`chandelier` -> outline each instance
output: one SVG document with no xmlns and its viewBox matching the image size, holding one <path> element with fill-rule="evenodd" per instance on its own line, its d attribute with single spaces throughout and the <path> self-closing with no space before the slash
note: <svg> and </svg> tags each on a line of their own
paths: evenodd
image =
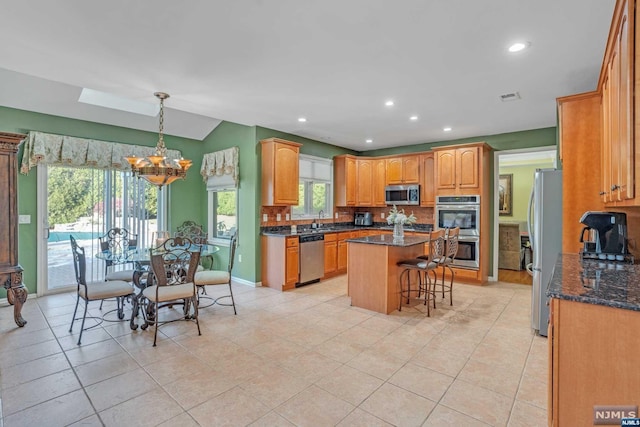
<svg viewBox="0 0 640 427">
<path fill-rule="evenodd" d="M 131 167 L 131 171 L 134 175 L 160 187 L 170 184 L 179 178 L 184 179 L 188 170 L 192 164 L 191 160 L 180 159 L 180 160 L 175 159 L 175 166 L 166 160 L 166 155 L 167 149 L 164 142 L 163 135 L 164 109 L 164 100 L 169 98 L 169 94 L 161 92 L 157 92 L 153 95 L 160 99 L 159 126 L 159 138 L 154 155 L 143 158 L 134 156 L 136 155 L 125 157 Z"/>
</svg>

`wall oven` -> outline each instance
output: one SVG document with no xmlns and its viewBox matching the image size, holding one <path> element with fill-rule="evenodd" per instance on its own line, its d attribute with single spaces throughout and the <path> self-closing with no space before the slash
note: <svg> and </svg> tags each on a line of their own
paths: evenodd
<svg viewBox="0 0 640 427">
<path fill-rule="evenodd" d="M 454 261 L 454 265 L 467 268 L 475 269 L 479 269 L 479 247 L 480 225 L 480 196 L 476 195 L 471 195 L 467 196 L 437 196 L 435 211 L 435 228 L 439 229 L 448 228 L 460 227 L 459 244 L 459 248 Z"/>
</svg>

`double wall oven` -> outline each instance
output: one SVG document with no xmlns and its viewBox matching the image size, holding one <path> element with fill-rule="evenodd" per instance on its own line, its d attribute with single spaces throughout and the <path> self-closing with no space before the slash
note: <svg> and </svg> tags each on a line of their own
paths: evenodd
<svg viewBox="0 0 640 427">
<path fill-rule="evenodd" d="M 437 229 L 460 227 L 459 244 L 459 248 L 453 263 L 455 266 L 473 269 L 479 269 L 479 250 L 480 228 L 480 195 L 469 195 L 467 196 L 437 196 L 435 211 L 435 225 Z"/>
</svg>

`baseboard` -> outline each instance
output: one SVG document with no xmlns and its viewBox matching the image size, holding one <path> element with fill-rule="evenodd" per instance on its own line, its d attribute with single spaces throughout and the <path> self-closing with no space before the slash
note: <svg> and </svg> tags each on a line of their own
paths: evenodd
<svg viewBox="0 0 640 427">
<path fill-rule="evenodd" d="M 233 276 L 232 277 L 232 281 L 235 283 L 250 286 L 255 288 L 256 287 L 260 287 L 262 286 L 261 282 L 254 282 Z"/>
</svg>

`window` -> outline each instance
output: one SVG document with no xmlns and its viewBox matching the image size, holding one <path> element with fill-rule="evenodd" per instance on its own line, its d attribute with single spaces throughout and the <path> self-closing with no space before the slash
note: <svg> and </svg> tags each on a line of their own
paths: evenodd
<svg viewBox="0 0 640 427">
<path fill-rule="evenodd" d="M 238 219 L 237 212 L 237 190 L 233 188 L 231 189 L 217 189 L 208 191 L 208 231 L 209 239 L 218 243 L 224 243 L 229 241 L 231 237 L 237 230 Z"/>
<path fill-rule="evenodd" d="M 321 213 L 323 217 L 332 217 L 332 160 L 323 158 L 305 155 L 300 155 L 299 166 L 300 175 L 299 188 L 299 205 L 295 206 L 292 211 L 293 215 L 300 218 L 310 217 L 317 218 Z"/>
</svg>

